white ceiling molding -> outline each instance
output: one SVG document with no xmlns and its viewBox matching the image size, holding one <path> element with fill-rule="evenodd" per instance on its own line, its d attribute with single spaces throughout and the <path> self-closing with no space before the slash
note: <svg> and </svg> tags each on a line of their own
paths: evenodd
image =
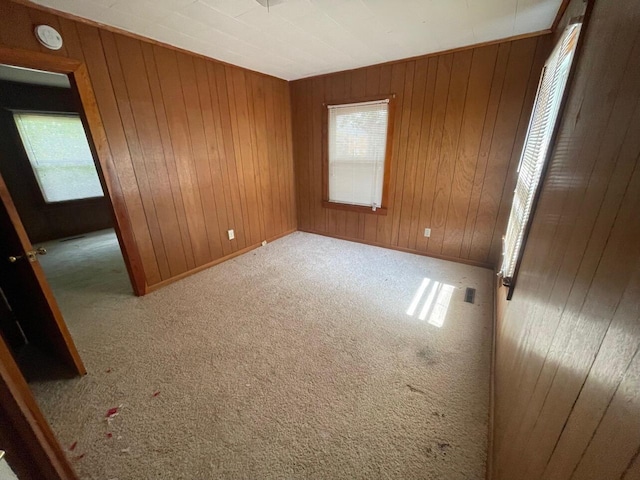
<svg viewBox="0 0 640 480">
<path fill-rule="evenodd" d="M 33 0 L 36 3 L 121 29 L 216 59 L 289 80 L 344 70 L 476 44 L 544 30 L 551 27 L 562 0 L 271 0 L 268 9 L 261 5 L 267 0 Z"/>
</svg>

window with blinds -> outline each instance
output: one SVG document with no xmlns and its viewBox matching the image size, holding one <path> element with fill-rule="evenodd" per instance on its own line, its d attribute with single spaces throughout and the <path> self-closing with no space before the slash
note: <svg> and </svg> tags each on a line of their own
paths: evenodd
<svg viewBox="0 0 640 480">
<path fill-rule="evenodd" d="M 550 145 L 575 51 L 581 27 L 579 22 L 567 27 L 544 66 L 539 85 L 518 169 L 518 177 L 506 233 L 503 239 L 503 261 L 500 273 L 504 284 L 512 287 L 520 258 L 534 203 L 546 162 L 550 153 Z"/>
<path fill-rule="evenodd" d="M 14 118 L 18 131 L 45 202 L 50 203 L 98 197 L 104 196 L 87 138 L 79 114 L 60 114 L 16 112 Z"/>
<path fill-rule="evenodd" d="M 389 99 L 385 100 L 328 106 L 328 198 L 329 202 L 358 206 L 370 207 L 374 210 L 382 206 L 389 116 Z"/>
</svg>

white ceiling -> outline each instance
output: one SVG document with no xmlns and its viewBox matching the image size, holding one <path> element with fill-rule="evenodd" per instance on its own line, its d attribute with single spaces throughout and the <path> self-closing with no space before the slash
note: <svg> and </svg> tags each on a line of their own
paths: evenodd
<svg viewBox="0 0 640 480">
<path fill-rule="evenodd" d="M 37 3 L 132 32 L 223 61 L 290 80 L 390 61 L 547 29 L 551 26 L 562 0 L 271 0 L 269 11 L 255 0 L 33 0 Z"/>
</svg>

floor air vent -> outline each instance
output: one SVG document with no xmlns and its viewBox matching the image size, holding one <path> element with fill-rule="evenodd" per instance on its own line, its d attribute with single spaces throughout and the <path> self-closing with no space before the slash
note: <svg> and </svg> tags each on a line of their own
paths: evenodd
<svg viewBox="0 0 640 480">
<path fill-rule="evenodd" d="M 473 288 L 467 287 L 466 289 L 464 301 L 473 304 L 475 300 L 475 298 L 476 290 Z"/>
</svg>

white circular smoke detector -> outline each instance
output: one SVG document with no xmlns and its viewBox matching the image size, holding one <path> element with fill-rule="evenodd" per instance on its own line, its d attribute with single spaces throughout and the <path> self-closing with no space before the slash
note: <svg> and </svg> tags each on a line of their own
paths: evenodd
<svg viewBox="0 0 640 480">
<path fill-rule="evenodd" d="M 35 35 L 39 42 L 44 46 L 49 49 L 54 50 L 58 50 L 62 48 L 63 42 L 62 38 L 60 34 L 57 30 L 50 26 L 46 25 L 39 25 L 35 27 Z"/>
</svg>

